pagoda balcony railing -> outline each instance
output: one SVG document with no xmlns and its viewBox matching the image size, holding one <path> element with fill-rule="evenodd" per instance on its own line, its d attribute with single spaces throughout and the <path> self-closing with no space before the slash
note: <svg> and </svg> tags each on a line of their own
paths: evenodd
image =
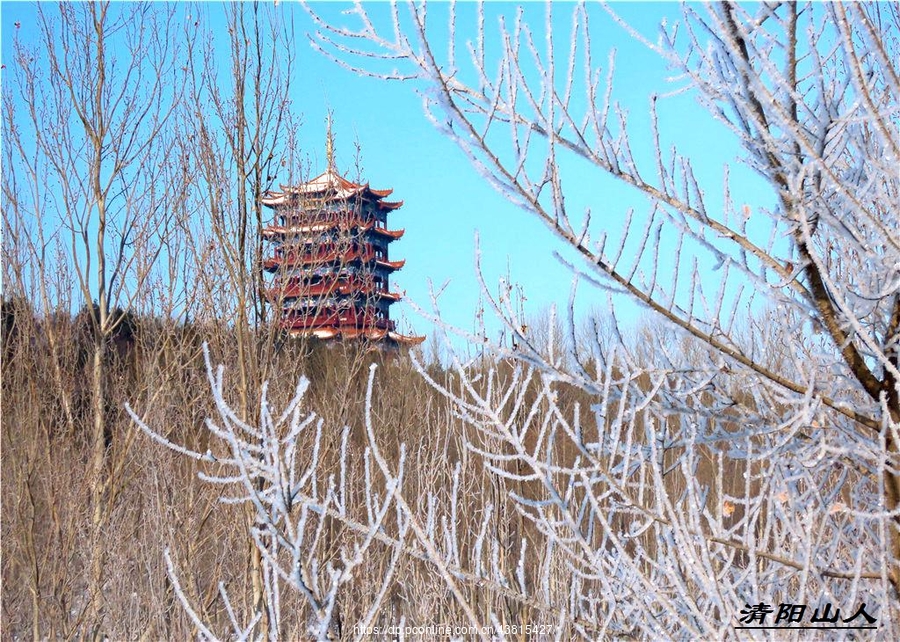
<svg viewBox="0 0 900 642">
<path fill-rule="evenodd" d="M 367 210 L 361 203 L 351 207 L 332 203 L 323 208 L 321 202 L 315 203 L 305 203 L 306 207 L 298 208 L 284 208 L 277 211 L 278 216 L 287 222 L 293 224 L 302 224 L 306 222 L 318 222 L 322 221 L 329 222 L 341 221 L 352 219 L 377 220 L 378 218 L 371 210 Z"/>
<path fill-rule="evenodd" d="M 282 326 L 288 329 L 306 329 L 336 327 L 374 328 L 391 331 L 395 330 L 395 323 L 391 320 L 380 316 L 370 308 L 359 309 L 352 307 L 338 310 L 330 309 L 318 310 L 313 313 L 305 314 L 297 312 L 286 314 L 282 322 Z"/>
<path fill-rule="evenodd" d="M 263 236 L 269 238 L 281 236 L 289 236 L 336 229 L 345 232 L 355 229 L 361 231 L 371 231 L 392 240 L 397 239 L 403 236 L 405 230 L 388 230 L 384 224 L 374 219 L 364 220 L 359 217 L 348 218 L 336 217 L 331 216 L 295 222 L 282 226 L 275 225 L 264 228 L 262 232 Z"/>
<path fill-rule="evenodd" d="M 362 278 L 355 276 L 347 278 L 330 279 L 311 284 L 298 280 L 291 279 L 284 283 L 276 280 L 267 291 L 268 298 L 272 301 L 291 298 L 324 296 L 336 294 L 343 295 L 350 295 L 359 294 L 369 297 L 377 297 L 396 301 L 401 298 L 400 292 L 390 292 L 384 283 L 378 283 L 372 278 Z"/>
<path fill-rule="evenodd" d="M 364 244 L 360 247 L 357 243 L 352 243 L 349 248 L 339 248 L 333 244 L 324 244 L 320 246 L 314 252 L 285 252 L 264 260 L 263 268 L 268 271 L 274 271 L 283 265 L 288 266 L 301 266 L 314 265 L 334 262 L 349 263 L 355 261 L 366 263 L 374 262 L 379 265 L 393 269 L 400 269 L 406 261 L 389 261 L 370 244 Z"/>
</svg>

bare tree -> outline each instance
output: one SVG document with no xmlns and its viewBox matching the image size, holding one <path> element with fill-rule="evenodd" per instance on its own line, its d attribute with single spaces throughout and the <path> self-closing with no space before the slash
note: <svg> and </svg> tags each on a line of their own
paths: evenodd
<svg viewBox="0 0 900 642">
<path fill-rule="evenodd" d="M 263 276 L 263 193 L 275 184 L 278 177 L 287 182 L 296 168 L 298 155 L 294 133 L 297 121 L 289 96 L 293 87 L 295 46 L 290 12 L 272 6 L 236 3 L 225 7 L 226 46 L 207 24 L 208 13 L 199 6 L 192 7 L 197 19 L 186 23 L 189 106 L 184 115 L 181 149 L 186 167 L 199 183 L 194 202 L 201 221 L 194 230 L 194 247 L 198 265 L 204 266 L 197 275 L 200 288 L 198 300 L 215 319 L 233 318 L 240 377 L 240 418 L 246 421 L 252 411 L 248 405 L 266 376 L 278 326 L 266 323 L 266 294 Z M 252 577 L 255 607 L 262 609 L 264 569 L 258 548 L 250 547 L 254 568 Z M 223 50 L 228 53 L 228 74 L 219 74 Z"/>
<path fill-rule="evenodd" d="M 260 385 L 259 368 L 267 360 L 252 348 L 249 330 L 266 329 L 266 297 L 262 266 L 264 207 L 260 197 L 278 181 L 287 182 L 299 171 L 299 155 L 294 131 L 298 122 L 289 97 L 293 87 L 295 47 L 291 13 L 273 6 L 236 4 L 225 7 L 227 35 L 223 40 L 209 28 L 207 12 L 200 6 L 193 8 L 197 12 L 186 25 L 188 85 L 191 101 L 184 114 L 184 133 L 180 147 L 189 172 L 199 185 L 194 202 L 204 221 L 195 240 L 197 257 L 222 265 L 223 274 L 200 275 L 205 300 L 220 319 L 224 312 L 235 319 L 239 334 L 238 348 L 244 394 L 253 395 L 252 389 Z M 218 73 L 224 51 L 228 53 L 228 75 Z M 241 403 L 242 412 L 247 413 L 245 398 Z"/>
<path fill-rule="evenodd" d="M 613 55 L 606 70 L 595 62 L 596 14 L 581 4 L 571 8 L 570 32 L 558 32 L 552 6 L 537 29 L 521 10 L 488 35 L 483 7 L 475 12 L 475 42 L 459 43 L 456 6 L 441 26 L 425 3 L 394 11 L 385 23 L 360 5 L 352 12 L 355 25 L 327 24 L 317 14 L 319 49 L 359 73 L 425 84 L 426 113 L 442 132 L 456 141 L 482 175 L 511 201 L 541 219 L 569 251 L 582 257 L 571 265 L 578 278 L 630 296 L 694 342 L 689 358 L 671 341 L 661 342 L 639 360 L 622 344 L 598 346 L 593 364 L 533 350 L 511 297 L 502 290 L 493 303 L 516 337 L 517 351 L 494 348 L 501 364 L 507 359 L 524 364 L 520 375 L 481 390 L 467 361 L 456 360 L 462 388 L 446 391 L 466 420 L 501 447 L 497 451 L 469 442 L 498 476 L 540 481 L 540 494 L 520 497 L 520 509 L 574 572 L 572 609 L 604 631 L 627 633 L 629 620 L 644 635 L 720 636 L 729 633 L 746 604 L 822 600 L 864 601 L 876 611 L 888 636 L 898 626 L 897 599 L 900 588 L 900 266 L 898 94 L 898 9 L 892 4 L 722 4 L 684 8 L 678 24 L 662 25 L 659 40 L 650 42 L 608 10 L 614 20 L 669 63 L 712 118 L 726 125 L 743 150 L 743 162 L 764 178 L 776 206 L 752 208 L 733 203 L 727 169 L 721 207 L 696 178 L 691 159 L 663 147 L 657 112 L 665 89 L 648 97 L 653 146 L 647 163 L 637 161 L 627 116 L 613 99 Z M 573 214 L 567 207 L 566 171 L 560 159 L 568 154 L 598 173 L 634 187 L 651 205 L 645 216 L 628 213 L 618 242 L 589 214 Z M 558 386 L 565 384 L 599 395 L 589 420 L 579 406 L 560 406 Z M 545 416 L 546 421 L 530 443 L 520 419 Z M 537 378 L 542 402 L 527 402 L 523 392 Z M 576 451 L 558 460 L 562 436 Z M 542 586 L 549 599 L 562 599 L 546 581 Z M 784 343 L 777 356 L 770 349 L 775 335 Z"/>
<path fill-rule="evenodd" d="M 57 12 L 38 7 L 37 36 L 33 45 L 17 43 L 13 86 L 5 97 L 4 136 L 8 163 L 4 168 L 4 197 L 14 211 L 3 210 L 6 229 L 15 231 L 15 265 L 25 266 L 35 261 L 36 280 L 15 279 L 16 285 L 36 287 L 25 294 L 44 303 L 46 312 L 73 303 L 87 308 L 93 339 L 91 375 L 92 452 L 87 472 L 91 487 L 90 570 L 86 588 L 89 628 L 98 633 L 103 621 L 104 547 L 103 534 L 116 493 L 108 455 L 111 436 L 105 387 L 108 343 L 146 283 L 151 280 L 182 191 L 172 177 L 168 156 L 167 124 L 179 99 L 178 51 L 170 39 L 174 12 L 139 4 L 123 10 L 103 2 L 80 5 L 60 5 Z M 74 297 L 65 291 L 70 286 L 59 278 L 53 296 L 53 273 L 70 276 L 75 286 Z M 71 408 L 65 408 L 71 425 Z"/>
</svg>

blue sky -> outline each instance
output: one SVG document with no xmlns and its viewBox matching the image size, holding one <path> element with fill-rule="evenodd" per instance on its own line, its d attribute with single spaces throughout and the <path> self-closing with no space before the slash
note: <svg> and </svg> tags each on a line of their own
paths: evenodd
<svg viewBox="0 0 900 642">
<path fill-rule="evenodd" d="M 565 251 L 543 225 L 512 205 L 481 178 L 453 142 L 443 137 L 428 121 L 422 111 L 421 85 L 360 77 L 326 59 L 311 47 L 306 34 L 316 28 L 300 5 L 281 4 L 283 9 L 292 12 L 297 34 L 297 73 L 291 90 L 296 112 L 301 115 L 300 138 L 314 173 L 324 169 L 325 123 L 328 109 L 333 113 L 337 167 L 353 177 L 356 142 L 361 147 L 363 176 L 376 188 L 394 188 L 393 197 L 406 203 L 389 220 L 391 227 L 407 229 L 402 240 L 392 245 L 392 259 L 406 258 L 406 267 L 396 275 L 395 285 L 421 306 L 429 307 L 428 282 L 447 286 L 440 299 L 445 318 L 452 324 L 471 331 L 480 295 L 474 267 L 476 230 L 480 236 L 485 279 L 492 288 L 507 271 L 527 296 L 526 313 L 538 311 L 554 304 L 567 305 L 572 275 L 553 256 L 553 251 Z M 665 64 L 599 10 L 590 11 L 598 61 L 605 63 L 608 48 L 618 50 L 614 96 L 629 113 L 634 148 L 639 159 L 650 160 L 647 110 L 651 93 L 673 90 Z M 711 119 L 688 92 L 659 102 L 663 137 L 695 161 L 695 170 L 713 202 L 721 198 L 723 163 L 733 162 L 740 149 L 724 127 Z M 592 209 L 595 222 L 617 234 L 627 208 L 646 211 L 647 201 L 612 182 L 590 166 L 566 160 L 567 202 Z M 679 5 L 672 3 L 614 4 L 616 10 L 653 41 L 660 19 L 677 20 Z M 21 22 L 20 37 L 26 37 L 34 20 L 33 4 L 2 2 L 2 54 L 5 65 L 11 58 L 13 23 Z M 736 202 L 749 201 L 760 182 L 732 167 Z M 516 4 L 488 3 L 486 31 L 496 33 L 496 18 L 514 15 Z M 463 4 L 457 26 L 460 40 L 474 36 L 474 6 Z M 395 317 L 405 317 L 418 333 L 431 333 L 430 325 L 402 304 L 395 307 Z M 630 302 L 616 299 L 616 313 L 628 324 L 639 322 L 642 313 Z M 606 295 L 581 286 L 581 309 L 605 305 Z M 568 28 L 570 5 L 558 4 L 554 26 L 564 36 Z M 527 4 L 525 14 L 538 31 L 542 28 L 544 8 Z M 338 17 L 343 4 L 312 5 L 326 16 Z M 372 13 L 389 12 L 388 3 L 367 5 Z M 203 5 L 215 23 L 221 5 Z M 439 4 L 434 13 L 447 10 Z"/>
</svg>

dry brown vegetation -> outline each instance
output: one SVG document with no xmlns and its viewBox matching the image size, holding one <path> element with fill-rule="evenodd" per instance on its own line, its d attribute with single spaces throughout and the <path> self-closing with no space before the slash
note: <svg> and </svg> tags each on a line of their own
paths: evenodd
<svg viewBox="0 0 900 642">
<path fill-rule="evenodd" d="M 234 343 L 226 327 L 183 325 L 128 315 L 106 350 L 105 372 L 108 479 L 104 488 L 103 575 L 98 592 L 89 589 L 91 479 L 84 474 L 90 457 L 91 391 L 78 383 L 86 380 L 91 330 L 87 314 L 41 319 L 22 301 L 4 303 L 3 357 L 3 618 L 5 631 L 14 637 L 71 638 L 93 633 L 114 638 L 180 639 L 196 633 L 173 592 L 161 553 L 168 546 L 186 596 L 213 630 L 228 630 L 227 614 L 217 587 L 224 582 L 239 613 L 253 612 L 253 549 L 246 508 L 220 504 L 221 489 L 198 480 L 197 472 L 211 469 L 151 442 L 122 411 L 126 402 L 173 442 L 204 452 L 209 446 L 205 420 L 215 415 L 201 349 L 203 341 L 231 375 L 231 400 L 237 404 Z M 438 497 L 437 518 L 446 520 L 455 467 L 460 466 L 460 505 L 457 526 L 464 561 L 472 551 L 488 503 L 494 507 L 490 536 L 499 541 L 498 571 L 513 584 L 523 537 L 528 550 L 527 583 L 533 586 L 544 562 L 545 537 L 515 507 L 510 491 L 530 500 L 547 496 L 540 480 L 513 482 L 488 473 L 479 457 L 463 447 L 468 442 L 502 454 L 502 444 L 490 443 L 453 415 L 451 405 L 411 368 L 407 355 L 366 351 L 360 344 L 313 345 L 289 339 L 272 353 L 270 400 L 275 409 L 284 406 L 301 374 L 313 382 L 304 405 L 324 419 L 319 485 L 340 474 L 341 427 L 349 426 L 348 505 L 362 522 L 364 509 L 365 391 L 370 362 L 378 363 L 378 390 L 372 412 L 379 447 L 396 466 L 401 442 L 408 447 L 403 489 L 418 515 L 428 515 L 428 496 Z M 340 593 L 341 620 L 352 623 L 361 620 L 387 569 L 397 566 L 378 621 L 418 623 L 465 622 L 440 575 L 411 540 L 395 565 L 390 546 L 374 546 L 361 572 Z M 488 582 L 464 582 L 465 594 L 481 615 L 494 612 L 510 623 L 540 620 L 529 602 Z M 322 560 L 333 559 L 344 542 L 347 526 L 334 520 L 317 544 Z M 280 633 L 289 640 L 304 636 L 309 614 L 299 596 L 287 594 L 298 606 Z M 560 386 L 559 406 L 590 405 L 591 396 L 570 386 Z M 434 363 L 428 373 L 443 385 L 454 387 L 454 377 Z M 558 457 L 564 462 L 577 456 L 575 447 L 561 439 Z M 48 348 L 47 325 L 52 323 L 58 339 L 56 350 Z M 510 380 L 514 363 L 498 369 L 499 382 Z M 564 592 L 567 572 L 562 567 L 553 575 Z M 519 461 L 510 472 L 527 476 Z M 617 517 L 616 526 L 627 529 L 625 517 Z M 524 422 L 541 423 L 540 413 Z M 541 448 L 533 438 L 527 448 Z"/>
<path fill-rule="evenodd" d="M 161 555 L 168 546 L 186 595 L 215 630 L 227 630 L 227 617 L 217 586 L 223 581 L 242 613 L 252 611 L 252 542 L 248 534 L 249 517 L 243 508 L 219 504 L 220 490 L 196 479 L 203 466 L 150 442 L 122 410 L 125 403 L 142 410 L 143 416 L 173 441 L 204 452 L 208 447 L 204 421 L 214 413 L 200 347 L 207 341 L 212 354 L 234 375 L 236 355 L 228 327 L 186 326 L 130 316 L 107 346 L 105 373 L 108 478 L 104 485 L 103 576 L 98 592 L 89 590 L 91 480 L 85 473 L 90 458 L 91 392 L 84 385 L 91 341 L 87 314 L 38 319 L 26 303 L 4 303 L 3 358 L 3 628 L 10 637 L 71 638 L 93 633 L 113 638 L 179 639 L 195 633 L 180 604 L 175 600 Z M 458 463 L 464 501 L 458 526 L 470 548 L 486 503 L 495 504 L 497 537 L 509 547 L 498 558 L 511 578 L 518 554 L 518 543 L 527 529 L 509 501 L 505 482 L 486 474 L 480 460 L 463 453 L 464 428 L 452 416 L 447 403 L 411 367 L 405 355 L 372 353 L 357 344 L 315 345 L 286 340 L 266 368 L 272 373 L 270 398 L 274 407 L 283 407 L 301 373 L 312 380 L 307 406 L 325 419 L 319 484 L 338 473 L 342 426 L 350 426 L 349 505 L 362 512 L 364 505 L 362 454 L 367 441 L 362 426 L 368 363 L 379 362 L 379 390 L 372 412 L 380 447 L 395 463 L 401 441 L 409 448 L 403 492 L 422 503 L 414 508 L 425 514 L 428 495 L 446 496 Z M 420 554 L 403 555 L 383 608 L 385 621 L 460 622 L 444 583 Z M 389 564 L 392 551 L 384 546 L 375 549 L 361 574 L 341 593 L 342 620 L 357 622 Z M 475 586 L 469 588 L 475 603 L 519 621 L 524 606 Z M 324 560 L 337 553 L 345 526 L 334 522 L 320 542 Z M 296 612 L 281 633 L 287 639 L 303 637 L 308 616 L 298 598 Z M 58 348 L 48 347 L 47 324 L 54 324 Z"/>
<path fill-rule="evenodd" d="M 88 474 L 94 421 L 88 373 L 93 342 L 90 314 L 38 316 L 27 302 L 16 298 L 3 305 L 3 625 L 11 637 L 146 639 L 194 637 L 199 633 L 176 596 L 162 553 L 168 549 L 183 594 L 202 621 L 220 636 L 231 629 L 220 586 L 225 586 L 239 621 L 248 622 L 260 606 L 257 554 L 250 531 L 255 516 L 249 506 L 220 503 L 229 491 L 198 479 L 198 473 L 218 473 L 217 465 L 197 462 L 152 442 L 123 411 L 126 403 L 166 439 L 201 453 L 218 449 L 204 423 L 217 415 L 202 355 L 203 343 L 226 370 L 226 400 L 235 407 L 258 392 L 240 395 L 234 329 L 222 325 L 182 324 L 125 313 L 104 348 L 106 459 L 103 482 L 102 577 L 92 592 L 92 479 Z M 571 561 L 554 550 L 555 543 L 576 535 L 593 550 L 615 556 L 620 545 L 648 578 L 670 551 L 660 538 L 666 524 L 629 536 L 635 525 L 668 501 L 678 505 L 696 487 L 717 521 L 704 530 L 711 542 L 726 542 L 721 572 L 738 572 L 760 562 L 745 545 L 751 528 L 759 551 L 778 550 L 778 521 L 745 513 L 764 505 L 777 512 L 776 497 L 759 496 L 771 463 L 730 458 L 719 446 L 666 445 L 666 435 L 658 433 L 664 487 L 628 481 L 575 486 L 569 501 L 576 505 L 593 502 L 608 526 L 587 519 L 573 526 L 552 502 L 539 515 L 526 502 L 550 499 L 551 488 L 567 488 L 567 470 L 576 470 L 585 445 L 563 434 L 556 413 L 590 407 L 607 397 L 564 382 L 554 382 L 550 398 L 538 373 L 524 371 L 515 360 L 474 360 L 465 372 L 474 392 L 466 393 L 462 373 L 433 362 L 421 376 L 404 353 L 371 351 L 361 343 L 321 344 L 249 333 L 258 355 L 271 355 L 256 366 L 269 373 L 270 407 L 284 408 L 302 375 L 312 381 L 302 409 L 323 418 L 315 484 L 322 488 L 346 474 L 346 515 L 323 518 L 321 530 L 310 524 L 309 558 L 340 565 L 340 555 L 357 541 L 378 476 L 367 455 L 366 416 L 371 417 L 378 447 L 397 471 L 403 443 L 406 448 L 402 493 L 419 522 L 437 522 L 436 542 L 458 581 L 462 596 L 481 621 L 555 623 L 573 585 Z M 466 615 L 429 554 L 411 534 L 388 520 L 353 577 L 338 590 L 336 622 L 343 623 L 345 639 L 375 604 L 377 624 L 465 624 Z M 624 428 L 617 416 L 635 412 L 623 439 L 644 445 L 652 417 L 639 410 L 654 383 L 646 373 L 631 381 L 625 372 L 612 371 L 609 379 L 623 392 L 597 438 Z M 461 413 L 437 388 L 465 397 L 486 394 L 522 437 L 521 447 Z M 278 639 L 306 638 L 314 615 L 303 597 L 285 586 Z M 596 625 L 575 615 L 566 621 L 564 636 L 590 635 Z M 647 349 L 666 349 L 664 332 L 648 328 L 637 343 Z M 551 457 L 556 471 L 543 480 L 526 456 Z M 301 468 L 314 458 L 315 433 L 309 430 L 301 439 Z M 372 410 L 366 412 L 366 387 L 371 363 L 378 365 Z M 601 590 L 602 579 L 578 578 L 579 595 Z M 849 505 L 849 486 L 860 481 L 831 478 Z M 517 390 L 515 406 L 498 402 L 505 389 Z M 321 566 L 309 570 L 319 583 L 328 579 Z M 679 432 L 679 412 L 669 417 L 671 434 Z M 341 462 L 345 425 L 348 457 Z M 687 353 L 696 348 L 683 342 L 678 349 Z M 518 591 L 521 573 L 528 591 Z M 248 420 L 259 410 L 249 403 Z M 603 601 L 591 607 L 603 614 Z"/>
</svg>

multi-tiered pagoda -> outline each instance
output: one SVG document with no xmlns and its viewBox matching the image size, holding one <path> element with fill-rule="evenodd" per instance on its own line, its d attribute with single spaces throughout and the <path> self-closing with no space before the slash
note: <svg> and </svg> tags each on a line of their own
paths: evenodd
<svg viewBox="0 0 900 642">
<path fill-rule="evenodd" d="M 264 261 L 264 270 L 276 274 L 267 293 L 271 302 L 281 308 L 281 324 L 292 336 L 325 339 L 363 339 L 392 345 L 421 343 L 425 337 L 406 336 L 396 332 L 395 322 L 390 318 L 390 306 L 401 298 L 400 293 L 390 291 L 390 275 L 404 265 L 405 261 L 390 261 L 388 248 L 391 242 L 401 237 L 405 231 L 387 229 L 387 215 L 402 205 L 402 201 L 384 200 L 393 190 L 374 190 L 367 184 L 357 184 L 340 175 L 334 166 L 332 138 L 329 130 L 326 154 L 327 170 L 310 181 L 291 186 L 281 185 L 281 192 L 267 191 L 261 202 L 275 211 L 275 224 L 264 229 L 262 233 L 273 249 L 272 255 Z"/>
</svg>

